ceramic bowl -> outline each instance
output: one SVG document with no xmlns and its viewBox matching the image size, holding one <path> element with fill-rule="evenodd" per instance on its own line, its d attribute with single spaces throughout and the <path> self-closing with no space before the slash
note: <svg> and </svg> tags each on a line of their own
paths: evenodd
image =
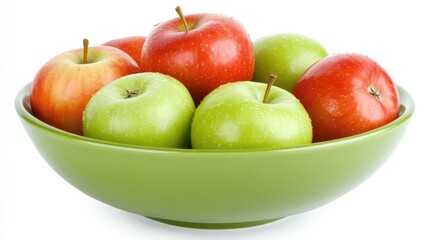
<svg viewBox="0 0 429 240">
<path fill-rule="evenodd" d="M 15 103 L 16 110 L 26 131 L 41 155 L 58 174 L 75 187 L 91 197 L 118 208 L 166 223 L 182 226 L 201 228 L 235 228 L 259 225 L 316 208 L 332 201 L 353 189 L 373 174 L 394 151 L 406 130 L 414 111 L 414 102 L 408 93 L 402 88 L 398 86 L 401 99 L 401 114 L 396 120 L 377 129 L 361 134 L 336 140 L 283 149 L 233 150 L 235 151 L 179 149 L 132 146 L 92 139 L 62 131 L 39 120 L 32 115 L 29 99 L 30 83 L 18 93 Z"/>
</svg>

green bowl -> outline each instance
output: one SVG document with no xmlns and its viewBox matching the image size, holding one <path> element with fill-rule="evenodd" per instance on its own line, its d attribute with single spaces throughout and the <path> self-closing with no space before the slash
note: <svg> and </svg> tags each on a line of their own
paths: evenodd
<svg viewBox="0 0 429 240">
<path fill-rule="evenodd" d="M 401 101 L 401 114 L 399 118 L 380 128 L 355 136 L 303 146 L 284 149 L 246 150 L 236 150 L 232 151 L 177 149 L 133 146 L 96 140 L 62 131 L 39 120 L 32 115 L 29 99 L 30 83 L 18 93 L 15 103 L 16 110 L 28 135 L 40 153 L 53 169 L 67 181 L 81 191 L 94 198 L 115 207 L 166 223 L 182 226 L 200 228 L 235 228 L 259 225 L 316 208 L 334 200 L 356 187 L 377 170 L 392 153 L 400 141 L 414 111 L 414 102 L 408 93 L 398 85 Z"/>
</svg>

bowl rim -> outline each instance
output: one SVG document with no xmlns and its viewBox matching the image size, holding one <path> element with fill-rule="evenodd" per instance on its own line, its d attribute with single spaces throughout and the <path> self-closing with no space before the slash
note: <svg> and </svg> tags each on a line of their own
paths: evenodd
<svg viewBox="0 0 429 240">
<path fill-rule="evenodd" d="M 71 133 L 52 126 L 36 118 L 31 112 L 30 101 L 29 99 L 32 82 L 29 82 L 18 92 L 15 98 L 15 108 L 18 114 L 22 119 L 35 126 L 43 129 L 55 134 L 77 141 L 112 148 L 119 148 L 139 151 L 143 151 L 178 153 L 207 153 L 214 154 L 227 153 L 229 154 L 236 153 L 271 152 L 278 152 L 293 151 L 305 149 L 312 149 L 324 147 L 356 141 L 369 136 L 380 134 L 383 132 L 388 131 L 400 125 L 405 122 L 413 116 L 415 109 L 415 104 L 413 99 L 409 93 L 403 88 L 398 85 L 396 85 L 400 98 L 400 116 L 391 122 L 380 127 L 366 132 L 347 137 L 331 140 L 285 148 L 266 148 L 244 149 L 189 149 L 175 148 L 159 147 L 143 146 L 120 143 L 95 139 Z"/>
</svg>

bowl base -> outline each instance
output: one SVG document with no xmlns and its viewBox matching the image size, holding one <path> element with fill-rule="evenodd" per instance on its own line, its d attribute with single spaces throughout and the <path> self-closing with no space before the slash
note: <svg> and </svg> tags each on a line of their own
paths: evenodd
<svg viewBox="0 0 429 240">
<path fill-rule="evenodd" d="M 177 226 L 190 228 L 209 229 L 224 229 L 243 228 L 256 226 L 265 224 L 276 221 L 283 218 L 278 218 L 265 220 L 255 221 L 246 222 L 228 223 L 206 223 L 186 222 L 178 221 L 163 219 L 158 218 L 148 217 L 149 218 L 156 221 L 168 224 Z"/>
</svg>

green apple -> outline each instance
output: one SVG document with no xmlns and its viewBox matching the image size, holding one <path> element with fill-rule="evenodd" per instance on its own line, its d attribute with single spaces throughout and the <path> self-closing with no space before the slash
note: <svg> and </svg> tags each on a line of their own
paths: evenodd
<svg viewBox="0 0 429 240">
<path fill-rule="evenodd" d="M 195 111 L 194 117 L 191 128 L 191 140 L 193 148 L 202 149 L 232 149 L 255 148 L 278 148 L 289 147 L 311 143 L 312 139 L 312 127 L 310 118 L 303 106 L 292 94 L 285 90 L 274 86 L 270 88 L 271 84 L 252 82 L 236 82 L 222 85 L 207 95 Z"/>
<path fill-rule="evenodd" d="M 317 61 L 327 56 L 328 54 L 324 47 L 316 41 L 308 37 L 295 34 L 276 34 L 274 35 L 266 36 L 254 41 L 255 61 L 255 66 L 253 78 L 252 80 L 258 82 L 266 82 L 267 78 L 271 73 L 275 73 L 278 77 L 275 85 L 291 92 L 293 89 L 296 83 L 308 68 L 310 66 Z"/>
<path fill-rule="evenodd" d="M 177 148 L 190 148 L 190 128 L 195 106 L 190 94 L 183 84 L 171 77 L 160 73 L 138 73 L 122 77 L 108 84 L 95 93 L 89 102 L 83 114 L 83 127 L 84 135 L 93 138 L 110 141 L 138 145 Z"/>
</svg>

